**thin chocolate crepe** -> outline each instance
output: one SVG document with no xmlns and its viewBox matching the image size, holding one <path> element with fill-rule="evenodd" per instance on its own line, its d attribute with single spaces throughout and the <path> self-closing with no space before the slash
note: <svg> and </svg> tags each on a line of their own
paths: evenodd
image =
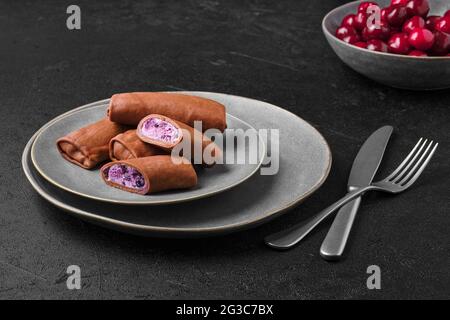
<svg viewBox="0 0 450 320">
<path fill-rule="evenodd" d="M 114 122 L 135 126 L 139 123 L 141 119 L 150 114 L 159 114 L 164 115 L 170 118 L 187 124 L 193 127 L 195 121 L 202 121 L 202 131 L 209 129 L 214 128 L 223 132 L 226 127 L 226 114 L 224 105 L 209 99 L 182 94 L 172 93 L 150 92 L 135 92 L 129 93 L 114 94 L 111 98 L 107 114 L 110 120 Z"/>
<path fill-rule="evenodd" d="M 151 114 L 141 120 L 136 130 L 137 136 L 143 141 L 149 144 L 156 146 L 165 150 L 170 151 L 183 141 L 187 140 L 186 145 L 190 145 L 190 155 L 189 160 L 193 161 L 195 153 L 195 148 L 198 144 L 199 149 L 198 153 L 201 157 L 200 159 L 199 157 L 200 163 L 194 163 L 212 166 L 215 163 L 206 163 L 203 154 L 206 148 L 208 148 L 207 153 L 213 157 L 219 154 L 220 150 L 216 144 L 199 131 L 181 122 L 159 114 Z M 182 155 L 186 157 L 186 153 Z"/>
<path fill-rule="evenodd" d="M 130 192 L 145 194 L 174 189 L 184 189 L 194 187 L 197 183 L 197 175 L 191 163 L 186 162 L 186 159 L 179 158 L 175 159 L 168 155 L 159 155 L 107 163 L 101 168 L 100 173 L 103 179 L 108 185 Z M 178 161 L 174 164 L 173 160 Z"/>
<path fill-rule="evenodd" d="M 145 157 L 150 156 L 166 154 L 167 152 L 159 148 L 147 143 L 143 142 L 137 135 L 135 129 L 132 129 L 118 135 L 111 139 L 109 146 L 109 155 L 110 159 L 114 161 Z"/>
<path fill-rule="evenodd" d="M 56 141 L 58 150 L 65 159 L 86 169 L 92 169 L 98 164 L 108 159 L 109 157 L 109 143 L 112 138 L 130 128 L 127 126 L 112 122 L 105 118 L 104 119 L 72 132 Z"/>
</svg>

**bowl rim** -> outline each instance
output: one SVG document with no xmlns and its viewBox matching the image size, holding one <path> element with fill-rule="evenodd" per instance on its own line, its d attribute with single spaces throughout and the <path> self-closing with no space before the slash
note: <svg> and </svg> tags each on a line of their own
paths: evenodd
<svg viewBox="0 0 450 320">
<path fill-rule="evenodd" d="M 362 51 L 383 56 L 396 57 L 396 58 L 412 60 L 421 60 L 426 61 L 441 60 L 446 61 L 450 60 L 450 56 L 428 56 L 422 57 L 396 54 L 380 52 L 358 47 L 350 44 L 338 38 L 333 34 L 325 27 L 325 22 L 330 19 L 328 18 L 333 14 L 337 12 L 337 11 L 346 7 L 352 7 L 355 3 L 359 3 L 364 0 L 357 0 L 344 4 L 333 9 L 326 14 L 322 20 L 322 29 L 325 34 L 326 35 L 330 36 L 343 44 L 348 47 L 353 49 Z"/>
</svg>

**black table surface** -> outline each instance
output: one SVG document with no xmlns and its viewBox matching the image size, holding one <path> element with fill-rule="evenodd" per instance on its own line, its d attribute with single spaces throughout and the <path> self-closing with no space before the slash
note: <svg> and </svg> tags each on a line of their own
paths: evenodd
<svg viewBox="0 0 450 320">
<path fill-rule="evenodd" d="M 0 1 L 0 100 L 1 104 L 0 209 L 0 298 L 147 298 L 152 299 L 203 298 L 268 298 L 281 299 L 336 298 L 450 298 L 449 251 L 450 236 L 449 187 L 449 153 L 450 91 L 428 92 L 401 91 L 380 85 L 359 75 L 344 65 L 330 49 L 321 31 L 321 19 L 327 12 L 346 1 L 125 1 L 76 1 L 81 8 L 82 30 L 67 30 L 66 25 L 68 1 Z M 333 163 L 330 175 L 322 188 L 301 205 L 275 220 L 257 228 L 229 235 L 206 239 L 178 240 L 143 238 L 111 231 L 82 222 L 49 204 L 34 191 L 22 172 L 20 158 L 24 146 L 35 131 L 52 118 L 79 105 L 106 98 L 117 92 L 187 90 L 220 92 L 254 98 L 281 106 L 308 121 L 324 135 L 332 149 Z M 329 225 L 329 221 L 321 226 L 296 248 L 286 252 L 272 251 L 263 244 L 262 237 L 309 217 L 344 194 L 349 170 L 359 148 L 372 131 L 386 124 L 394 125 L 395 131 L 379 176 L 390 171 L 422 135 L 437 140 L 441 144 L 435 157 L 419 181 L 410 191 L 398 196 L 371 194 L 365 198 L 353 230 L 345 258 L 336 264 L 321 260 L 319 249 Z M 80 265 L 82 274 L 82 290 L 66 289 L 66 268 L 71 264 Z M 371 264 L 381 268 L 381 290 L 367 290 L 367 270 Z"/>
</svg>

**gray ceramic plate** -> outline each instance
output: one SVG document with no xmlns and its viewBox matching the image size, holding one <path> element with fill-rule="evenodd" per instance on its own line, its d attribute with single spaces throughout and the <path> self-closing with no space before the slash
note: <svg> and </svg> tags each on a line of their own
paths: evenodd
<svg viewBox="0 0 450 320">
<path fill-rule="evenodd" d="M 193 189 L 171 191 L 148 195 L 142 195 L 123 191 L 106 185 L 101 178 L 98 170 L 85 170 L 61 157 L 55 145 L 55 141 L 68 133 L 101 119 L 105 116 L 109 100 L 102 100 L 70 111 L 45 124 L 36 138 L 31 151 L 32 160 L 38 172 L 47 180 L 60 188 L 78 195 L 97 200 L 115 203 L 143 205 L 156 205 L 180 202 L 202 198 L 227 190 L 243 182 L 255 173 L 261 165 L 265 152 L 264 142 L 260 139 L 259 148 L 257 139 L 248 139 L 248 143 L 235 145 L 234 152 L 247 155 L 252 147 L 249 143 L 254 143 L 258 151 L 258 158 L 251 164 L 225 164 L 206 169 L 198 169 L 198 185 Z M 256 130 L 247 123 L 227 113 L 227 121 L 228 129 Z"/>
<path fill-rule="evenodd" d="M 257 129 L 280 129 L 280 161 L 278 174 L 267 176 L 256 174 L 245 182 L 228 191 L 200 200 L 177 204 L 153 207 L 110 204 L 80 197 L 56 187 L 41 177 L 31 164 L 30 149 L 36 134 L 28 143 L 24 150 L 22 161 L 24 172 L 35 190 L 51 203 L 77 217 L 102 226 L 129 233 L 150 236 L 180 237 L 206 236 L 233 232 L 260 224 L 273 218 L 300 203 L 320 187 L 328 175 L 331 164 L 331 153 L 326 141 L 312 126 L 292 113 L 271 104 L 241 97 L 214 93 L 189 92 L 196 95 L 210 98 L 226 104 L 230 113 L 250 123 Z M 268 149 L 274 146 L 267 144 Z"/>
</svg>

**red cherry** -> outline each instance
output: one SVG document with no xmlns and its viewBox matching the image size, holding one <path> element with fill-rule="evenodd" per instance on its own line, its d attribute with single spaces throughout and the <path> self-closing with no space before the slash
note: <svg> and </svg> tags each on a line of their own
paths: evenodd
<svg viewBox="0 0 450 320">
<path fill-rule="evenodd" d="M 391 6 L 394 5 L 405 5 L 407 4 L 409 0 L 392 0 L 391 2 Z"/>
<path fill-rule="evenodd" d="M 380 26 L 379 27 L 374 23 L 367 26 L 363 29 L 362 34 L 363 39 L 367 41 L 368 40 L 374 39 L 387 40 L 390 36 L 390 29 L 386 22 L 381 22 Z"/>
<path fill-rule="evenodd" d="M 406 7 L 404 6 L 396 5 L 398 6 L 392 6 L 387 9 L 386 16 L 386 21 L 392 26 L 398 27 L 402 26 L 408 17 L 408 15 Z"/>
<path fill-rule="evenodd" d="M 424 28 L 415 28 L 409 35 L 408 39 L 410 44 L 414 47 L 419 50 L 426 51 L 433 47 L 435 35 L 429 30 Z"/>
<path fill-rule="evenodd" d="M 345 26 L 347 27 L 354 28 L 355 26 L 355 19 L 356 15 L 354 14 L 348 14 L 342 21 L 341 26 Z"/>
<path fill-rule="evenodd" d="M 357 12 L 354 23 L 354 28 L 359 31 L 363 30 L 366 25 L 367 21 L 367 14 L 362 12 L 359 12 L 358 14 Z"/>
<path fill-rule="evenodd" d="M 387 16 L 388 8 L 383 8 L 380 13 L 381 22 L 382 21 L 387 21 Z"/>
<path fill-rule="evenodd" d="M 336 31 L 336 37 L 339 39 L 344 40 L 342 39 L 350 35 L 355 35 L 356 33 L 355 29 L 344 26 L 340 26 Z"/>
<path fill-rule="evenodd" d="M 373 5 L 378 7 L 378 4 L 374 2 L 366 1 L 364 2 L 362 2 L 358 7 L 358 13 L 361 12 L 362 12 L 366 14 L 367 12 L 368 7 Z"/>
<path fill-rule="evenodd" d="M 406 6 L 408 11 L 408 16 L 413 16 L 417 15 L 419 16 L 426 17 L 429 11 L 430 11 L 430 7 L 428 1 L 429 0 L 410 0 L 407 4 Z"/>
<path fill-rule="evenodd" d="M 450 34 L 450 16 L 444 16 L 436 23 L 435 28 L 437 30 L 446 33 Z"/>
<path fill-rule="evenodd" d="M 422 17 L 418 16 L 414 16 L 405 22 L 402 29 L 404 31 L 402 32 L 409 33 L 413 31 L 413 29 L 414 29 L 418 27 L 423 28 L 425 25 L 425 21 Z"/>
<path fill-rule="evenodd" d="M 359 41 L 359 42 L 354 43 L 354 46 L 358 46 L 357 47 L 366 49 L 367 48 L 367 44 L 368 43 L 364 42 Z"/>
<path fill-rule="evenodd" d="M 424 57 L 428 56 L 427 53 L 424 52 L 419 50 L 414 50 L 412 51 L 408 54 L 409 56 Z"/>
<path fill-rule="evenodd" d="M 395 34 L 390 38 L 388 42 L 389 52 L 397 54 L 407 54 L 410 50 L 410 45 L 408 39 L 408 35 L 404 33 L 399 33 Z"/>
<path fill-rule="evenodd" d="M 429 50 L 433 55 L 442 56 L 446 55 L 450 50 L 450 35 L 442 32 L 440 31 L 435 31 L 434 34 L 435 38 L 433 47 Z"/>
<path fill-rule="evenodd" d="M 351 44 L 355 44 L 356 43 L 361 41 L 359 40 L 361 40 L 359 35 L 355 34 L 353 35 L 349 35 L 343 38 L 342 40 L 347 43 Z"/>
<path fill-rule="evenodd" d="M 401 28 L 397 27 L 390 27 L 390 37 L 395 34 L 400 33 L 402 32 Z"/>
<path fill-rule="evenodd" d="M 445 17 L 450 16 L 450 10 L 448 10 L 444 15 Z"/>
<path fill-rule="evenodd" d="M 388 51 L 388 47 L 386 43 L 378 39 L 372 39 L 374 40 L 369 40 L 367 43 L 367 49 L 373 51 L 383 52 L 387 53 Z"/>
<path fill-rule="evenodd" d="M 428 16 L 427 21 L 426 19 L 425 27 L 431 31 L 435 31 L 436 24 L 440 21 L 441 17 L 439 16 Z"/>
</svg>

